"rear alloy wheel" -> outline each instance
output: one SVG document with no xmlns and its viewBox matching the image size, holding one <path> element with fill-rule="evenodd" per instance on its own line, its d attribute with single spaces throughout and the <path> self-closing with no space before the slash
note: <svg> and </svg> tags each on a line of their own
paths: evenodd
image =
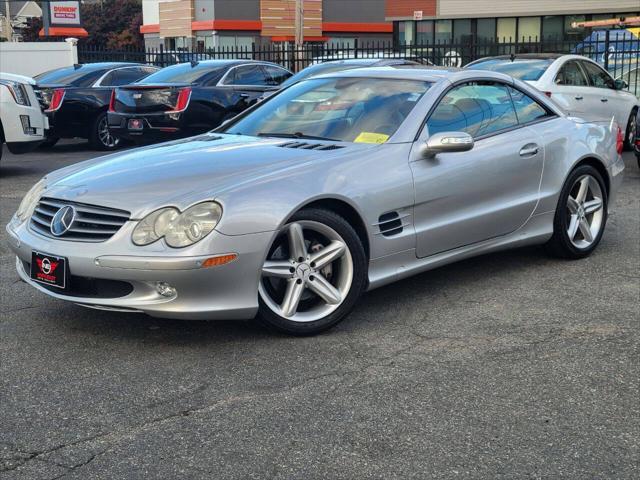
<svg viewBox="0 0 640 480">
<path fill-rule="evenodd" d="M 634 110 L 631 114 L 628 123 L 626 133 L 625 142 L 624 146 L 626 150 L 633 150 L 635 145 L 636 136 L 638 135 L 638 113 Z"/>
<path fill-rule="evenodd" d="M 351 311 L 366 285 L 366 259 L 362 243 L 353 228 L 341 217 L 333 212 L 317 209 L 310 209 L 299 212 L 283 227 L 274 240 L 262 269 L 259 290 L 260 309 L 259 318 L 268 325 L 286 333 L 298 335 L 312 335 L 332 327 Z"/>
<path fill-rule="evenodd" d="M 99 114 L 94 123 L 90 136 L 89 141 L 92 147 L 101 150 L 114 150 L 120 145 L 120 138 L 112 133 L 108 127 L 108 123 L 107 114 L 104 112 Z"/>
<path fill-rule="evenodd" d="M 586 257 L 596 248 L 601 239 L 607 219 L 607 199 L 606 190 L 601 175 L 593 167 L 586 165 L 577 168 L 569 177 L 562 191 L 555 217 L 554 226 L 554 234 L 548 245 L 553 253 L 561 257 L 575 259 Z"/>
</svg>

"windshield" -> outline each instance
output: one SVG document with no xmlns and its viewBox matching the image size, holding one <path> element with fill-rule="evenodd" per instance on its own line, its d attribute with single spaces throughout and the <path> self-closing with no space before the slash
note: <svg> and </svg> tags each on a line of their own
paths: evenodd
<svg viewBox="0 0 640 480">
<path fill-rule="evenodd" d="M 275 96 L 226 129 L 225 133 L 254 136 L 268 136 L 288 138 L 311 138 L 338 141 L 368 143 L 384 143 L 393 135 L 423 95 L 432 86 L 430 82 L 400 79 L 356 78 L 343 78 L 311 79 L 295 85 Z"/>
<path fill-rule="evenodd" d="M 194 66 L 190 63 L 184 63 L 164 68 L 155 73 L 150 75 L 137 83 L 141 84 L 172 83 L 186 83 L 190 84 L 196 82 L 205 76 L 220 74 L 227 68 L 226 64 L 199 63 Z"/>
<path fill-rule="evenodd" d="M 37 83 L 41 85 L 53 84 L 66 85 L 70 85 L 78 87 L 84 87 L 92 85 L 99 77 L 101 77 L 108 68 L 102 69 L 92 69 L 68 67 L 54 70 L 40 74 L 34 77 Z"/>
<path fill-rule="evenodd" d="M 495 71 L 506 74 L 523 81 L 536 81 L 540 79 L 549 66 L 553 63 L 554 59 L 516 59 L 512 61 L 509 59 L 491 59 L 489 60 L 481 61 L 468 66 L 465 68 L 480 70 L 488 70 Z"/>
<path fill-rule="evenodd" d="M 310 77 L 328 73 L 347 70 L 369 66 L 365 63 L 356 64 L 352 63 L 327 63 L 325 64 L 320 64 L 309 66 L 291 77 L 282 83 L 281 87 L 284 88 L 299 82 Z"/>
</svg>

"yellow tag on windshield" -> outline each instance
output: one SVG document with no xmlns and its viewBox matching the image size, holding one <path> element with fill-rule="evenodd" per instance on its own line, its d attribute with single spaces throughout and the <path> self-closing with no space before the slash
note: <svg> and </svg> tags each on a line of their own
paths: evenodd
<svg viewBox="0 0 640 480">
<path fill-rule="evenodd" d="M 380 144 L 385 143 L 389 139 L 389 135 L 377 133 L 367 132 L 361 132 L 354 140 L 355 143 L 371 143 Z"/>
</svg>

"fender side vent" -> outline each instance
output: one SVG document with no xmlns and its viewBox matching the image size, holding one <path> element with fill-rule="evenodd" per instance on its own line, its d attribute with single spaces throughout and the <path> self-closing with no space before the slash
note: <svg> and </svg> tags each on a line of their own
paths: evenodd
<svg viewBox="0 0 640 480">
<path fill-rule="evenodd" d="M 384 214 L 379 217 L 378 226 L 382 235 L 386 237 L 392 236 L 401 233 L 403 230 L 403 224 L 400 215 L 396 211 L 390 212 Z"/>
<path fill-rule="evenodd" d="M 304 149 L 311 150 L 320 150 L 324 151 L 344 148 L 343 146 L 328 144 L 311 143 L 303 142 L 289 142 L 282 144 L 278 145 L 279 147 L 286 148 Z"/>
</svg>

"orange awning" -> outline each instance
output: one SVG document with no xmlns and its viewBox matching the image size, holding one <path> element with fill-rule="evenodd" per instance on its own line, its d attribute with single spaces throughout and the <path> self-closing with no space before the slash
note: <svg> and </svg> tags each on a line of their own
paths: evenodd
<svg viewBox="0 0 640 480">
<path fill-rule="evenodd" d="M 81 27 L 49 27 L 49 36 L 77 37 L 88 37 L 89 35 L 85 29 Z M 39 32 L 39 37 L 45 37 L 44 30 L 42 28 Z"/>
</svg>

